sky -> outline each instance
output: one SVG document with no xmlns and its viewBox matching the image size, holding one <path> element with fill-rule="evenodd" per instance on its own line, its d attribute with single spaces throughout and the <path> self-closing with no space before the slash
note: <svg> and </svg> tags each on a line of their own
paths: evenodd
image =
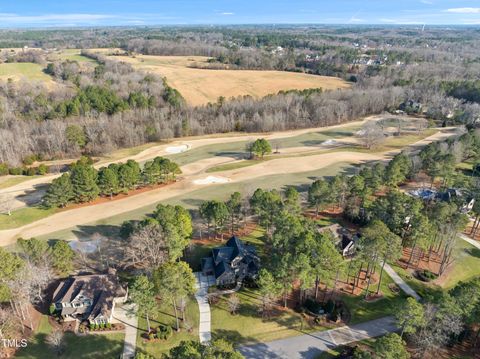
<svg viewBox="0 0 480 359">
<path fill-rule="evenodd" d="M 169 0 L 18 0 L 14 1 L 0 0 L 0 28 L 94 26 L 130 26 L 222 24 L 364 24 L 373 24 L 480 25 L 480 0 Z"/>
</svg>

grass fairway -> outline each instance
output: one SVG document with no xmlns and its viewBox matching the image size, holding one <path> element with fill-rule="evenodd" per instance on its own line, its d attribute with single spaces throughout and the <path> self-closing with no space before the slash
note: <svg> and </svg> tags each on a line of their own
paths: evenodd
<svg viewBox="0 0 480 359">
<path fill-rule="evenodd" d="M 71 359 L 84 358 L 88 359 L 105 358 L 117 358 L 121 355 L 123 348 L 124 333 L 106 334 L 90 335 L 82 337 L 77 336 L 72 333 L 65 333 L 65 352 L 59 357 L 65 359 Z M 52 330 L 50 325 L 46 316 L 43 316 L 40 323 L 38 330 L 33 338 L 29 340 L 27 347 L 19 351 L 14 358 L 27 359 L 50 359 L 56 357 L 55 353 L 51 349 L 46 343 L 46 337 Z"/>
<path fill-rule="evenodd" d="M 167 79 L 169 84 L 180 92 L 190 105 L 204 105 L 210 102 L 215 103 L 221 95 L 228 98 L 248 95 L 254 97 L 261 97 L 271 94 L 275 94 L 282 90 L 321 88 L 325 90 L 332 90 L 350 87 L 350 84 L 339 78 L 290 72 L 274 71 L 239 70 L 217 70 L 193 68 L 194 64 L 206 67 L 208 58 L 197 56 L 160 56 L 139 55 L 135 57 L 121 56 L 115 56 L 111 59 L 130 62 L 134 67 L 155 73 Z"/>
<path fill-rule="evenodd" d="M 252 194 L 256 188 L 274 189 L 272 188 L 281 189 L 287 186 L 295 186 L 301 191 L 305 191 L 308 185 L 316 179 L 325 176 L 333 176 L 339 173 L 353 173 L 354 168 L 351 164 L 343 162 L 339 162 L 334 165 L 310 172 L 284 174 L 261 177 L 246 181 L 216 185 L 199 189 L 181 196 L 174 197 L 161 202 L 164 204 L 181 205 L 188 209 L 196 209 L 204 200 L 226 200 L 233 192 L 238 191 L 244 195 Z M 126 220 L 137 219 L 143 219 L 145 215 L 152 213 L 158 203 L 143 207 L 98 221 L 37 237 L 40 239 L 69 239 L 87 236 L 97 232 L 107 235 L 118 235 L 119 226 Z"/>
<path fill-rule="evenodd" d="M 4 178 L 0 178 L 0 189 L 4 189 L 21 183 L 30 180 L 40 177 L 41 176 L 9 176 L 11 177 Z"/>
<path fill-rule="evenodd" d="M 84 62 L 91 63 L 96 63 L 96 61 L 90 58 L 81 55 L 81 50 L 79 49 L 63 49 L 59 54 L 59 58 L 63 60 L 65 60 L 76 61 L 80 63 Z"/>
<path fill-rule="evenodd" d="M 9 216 L 6 214 L 0 214 L 0 230 L 3 230 L 15 228 L 28 224 L 49 216 L 53 214 L 59 210 L 55 208 L 45 209 L 38 207 L 25 207 L 11 212 L 13 213 Z"/>
<path fill-rule="evenodd" d="M 199 317 L 198 304 L 193 296 L 188 298 L 186 313 L 186 318 L 193 328 L 191 333 L 188 333 L 184 328 L 178 333 L 174 331 L 172 336 L 166 341 L 146 342 L 142 336 L 147 330 L 146 318 L 140 317 L 139 316 L 137 336 L 137 351 L 149 354 L 155 358 L 161 358 L 163 353 L 167 353 L 172 348 L 179 345 L 181 341 L 188 341 L 193 340 L 198 341 L 198 333 Z M 169 325 L 173 328 L 175 327 L 175 321 L 174 312 L 172 307 L 169 303 L 165 305 L 163 304 L 158 307 L 156 313 L 150 319 L 152 328 L 157 328 L 160 324 Z M 180 319 L 180 326 L 182 326 L 182 322 Z M 180 311 L 178 316 L 181 316 Z"/>
<path fill-rule="evenodd" d="M 15 81 L 19 80 L 23 78 L 32 81 L 44 82 L 48 84 L 55 84 L 51 77 L 43 72 L 43 68 L 41 65 L 34 63 L 2 63 L 0 66 L 0 80 L 6 81 L 7 79 L 11 79 Z"/>
</svg>

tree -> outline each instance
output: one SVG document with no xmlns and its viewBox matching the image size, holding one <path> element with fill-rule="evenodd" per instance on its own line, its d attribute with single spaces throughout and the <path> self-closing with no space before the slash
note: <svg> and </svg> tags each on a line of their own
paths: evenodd
<svg viewBox="0 0 480 359">
<path fill-rule="evenodd" d="M 225 359 L 240 359 L 244 358 L 240 353 L 234 350 L 233 345 L 222 339 L 216 339 L 207 344 L 203 344 L 195 341 L 183 341 L 176 347 L 172 348 L 166 358 L 167 359 L 214 359 L 218 358 Z"/>
<path fill-rule="evenodd" d="M 310 205 L 315 208 L 315 214 L 318 215 L 319 210 L 325 208 L 331 201 L 331 189 L 327 181 L 323 179 L 318 180 L 314 181 L 308 190 L 308 201 Z"/>
<path fill-rule="evenodd" d="M 392 187 L 396 187 L 408 177 L 406 176 L 410 173 L 411 165 L 411 161 L 407 155 L 402 153 L 395 156 L 388 164 L 385 171 L 385 176 L 386 184 Z"/>
<path fill-rule="evenodd" d="M 273 151 L 272 150 L 270 143 L 265 139 L 261 138 L 256 140 L 250 145 L 249 151 L 255 154 L 257 157 L 264 158 L 265 154 L 269 154 Z"/>
<path fill-rule="evenodd" d="M 229 199 L 226 203 L 227 208 L 229 213 L 230 220 L 230 224 L 232 235 L 233 235 L 235 228 L 235 226 L 239 224 L 237 223 L 239 222 L 242 209 L 242 200 L 240 192 L 236 192 L 232 193 Z"/>
<path fill-rule="evenodd" d="M 376 357 L 384 359 L 407 359 L 411 357 L 405 347 L 405 343 L 399 335 L 395 333 L 391 333 L 384 336 L 376 340 L 374 346 L 375 353 Z"/>
<path fill-rule="evenodd" d="M 97 172 L 93 166 L 78 161 L 73 167 L 71 173 L 71 180 L 73 191 L 73 199 L 77 202 L 81 203 L 84 202 L 88 202 L 98 197 L 100 191 L 96 183 L 97 179 Z"/>
<path fill-rule="evenodd" d="M 147 323 L 147 332 L 150 333 L 151 331 L 150 320 L 150 316 L 154 310 L 156 305 L 155 298 L 154 284 L 145 275 L 141 275 L 136 277 L 131 287 L 129 292 L 129 296 L 131 301 L 136 304 L 136 310 L 139 316 L 145 316 Z"/>
<path fill-rule="evenodd" d="M 84 130 L 79 126 L 75 125 L 68 125 L 65 131 L 66 137 L 68 141 L 71 145 L 75 145 L 81 148 L 85 147 L 87 140 Z"/>
<path fill-rule="evenodd" d="M 75 195 L 73 189 L 70 176 L 68 173 L 64 173 L 63 175 L 58 178 L 54 179 L 48 188 L 46 193 L 43 198 L 43 203 L 48 207 L 64 207 L 73 199 Z"/>
<path fill-rule="evenodd" d="M 18 255 L 8 252 L 0 246 L 0 263 L 2 264 L 0 267 L 0 302 L 5 302 L 11 300 L 11 294 L 7 284 L 10 281 L 14 280 L 16 276 L 20 271 L 24 264 Z"/>
<path fill-rule="evenodd" d="M 177 298 L 182 298 L 191 295 L 195 292 L 195 278 L 191 269 L 186 262 L 181 261 L 179 262 L 172 262 L 164 264 L 154 271 L 153 276 L 153 280 L 156 292 L 162 300 L 171 302 L 175 313 L 176 323 L 176 330 L 180 331 L 179 320 L 177 310 Z"/>
<path fill-rule="evenodd" d="M 53 330 L 49 335 L 48 333 L 46 340 L 47 344 L 51 347 L 55 354 L 59 357 L 61 356 L 65 349 L 66 344 L 64 339 L 64 335 L 62 331 L 57 329 L 58 330 Z"/>
<path fill-rule="evenodd" d="M 218 230 L 223 230 L 223 226 L 225 222 L 229 216 L 229 212 L 227 207 L 225 203 L 213 200 L 211 201 L 207 201 L 202 203 L 200 207 L 200 214 L 207 222 L 208 230 L 212 221 L 213 221 L 214 225 L 214 233 L 216 239 Z"/>
<path fill-rule="evenodd" d="M 236 293 L 232 293 L 228 298 L 227 300 L 227 304 L 230 312 L 232 315 L 235 315 L 240 306 L 240 300 L 237 294 Z"/>
<path fill-rule="evenodd" d="M 360 140 L 366 148 L 371 149 L 377 148 L 380 145 L 385 141 L 385 137 L 384 133 L 382 129 L 377 122 L 373 121 L 368 121 L 370 122 L 365 123 L 362 128 L 359 132 L 359 136 Z"/>
<path fill-rule="evenodd" d="M 99 189 L 101 193 L 108 196 L 112 199 L 113 195 L 117 194 L 119 191 L 119 183 L 118 179 L 117 172 L 108 167 L 104 167 L 99 170 L 97 182 Z"/>
<path fill-rule="evenodd" d="M 73 260 L 75 256 L 75 253 L 68 244 L 68 242 L 63 240 L 59 240 L 55 242 L 52 248 L 51 255 L 53 268 L 57 271 L 59 275 L 65 276 L 73 271 Z"/>
<path fill-rule="evenodd" d="M 300 213 L 301 209 L 300 202 L 300 196 L 298 192 L 294 187 L 290 186 L 286 189 L 286 190 L 284 194 L 284 205 L 285 209 L 291 213 Z"/>
<path fill-rule="evenodd" d="M 274 189 L 270 191 L 265 191 L 259 188 L 254 193 L 250 199 L 250 205 L 254 213 L 259 217 L 259 221 L 261 225 L 266 227 L 267 234 L 270 234 L 271 227 L 273 224 L 275 217 L 281 210 L 283 206 L 282 198 L 279 192 Z"/>
<path fill-rule="evenodd" d="M 32 263 L 37 264 L 44 263 L 49 260 L 49 256 L 51 255 L 51 248 L 48 244 L 48 242 L 44 240 L 40 240 L 33 238 L 27 240 L 20 238 L 17 242 L 22 249 L 25 255 Z"/>
<path fill-rule="evenodd" d="M 425 314 L 423 306 L 419 303 L 413 298 L 409 297 L 401 306 L 396 313 L 396 318 L 398 326 L 401 328 L 401 339 L 405 333 L 410 334 L 416 333 L 417 329 L 425 325 Z"/>
<path fill-rule="evenodd" d="M 259 291 L 262 297 L 262 316 L 266 315 L 273 301 L 280 296 L 282 289 L 280 284 L 276 281 L 271 272 L 264 268 L 261 268 L 258 276 L 257 283 L 259 287 Z"/>
</svg>

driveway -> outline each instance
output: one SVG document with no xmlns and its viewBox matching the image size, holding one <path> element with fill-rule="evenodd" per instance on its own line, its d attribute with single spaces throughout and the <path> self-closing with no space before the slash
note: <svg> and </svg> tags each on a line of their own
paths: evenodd
<svg viewBox="0 0 480 359">
<path fill-rule="evenodd" d="M 393 269 L 389 264 L 385 263 L 384 270 L 398 286 L 408 295 L 414 298 L 418 301 L 420 301 L 421 297 L 401 278 Z"/>
<path fill-rule="evenodd" d="M 205 276 L 200 271 L 195 273 L 196 282 L 196 286 L 197 292 L 195 293 L 195 297 L 198 303 L 199 307 L 200 320 L 199 321 L 199 334 L 200 342 L 203 343 L 207 342 L 211 340 L 211 317 L 210 306 L 208 300 L 208 287 L 215 284 L 215 280 L 213 276 Z"/>
<path fill-rule="evenodd" d="M 125 333 L 124 346 L 123 350 L 122 359 L 129 359 L 135 357 L 136 341 L 137 335 L 138 321 L 138 317 L 131 313 L 135 313 L 133 309 L 132 304 L 122 304 L 115 307 L 115 310 L 113 316 L 113 322 L 121 323 L 125 325 Z"/>
<path fill-rule="evenodd" d="M 459 233 L 459 237 L 463 240 L 474 246 L 479 249 L 480 249 L 480 242 L 469 237 L 462 233 Z"/>
<path fill-rule="evenodd" d="M 322 331 L 274 341 L 266 343 L 261 343 L 240 347 L 239 351 L 248 359 L 315 359 L 323 352 L 335 347 L 366 339 L 381 336 L 398 330 L 393 317 L 386 317 L 350 326 L 346 326 L 326 331 Z"/>
</svg>

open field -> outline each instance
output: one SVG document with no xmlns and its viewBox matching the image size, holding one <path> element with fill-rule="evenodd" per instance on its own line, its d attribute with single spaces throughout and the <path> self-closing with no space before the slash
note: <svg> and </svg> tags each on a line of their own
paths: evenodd
<svg viewBox="0 0 480 359">
<path fill-rule="evenodd" d="M 216 102 L 220 96 L 228 98 L 248 95 L 254 97 L 261 97 L 271 94 L 275 94 L 282 90 L 321 88 L 325 90 L 332 90 L 350 87 L 347 82 L 335 77 L 320 76 L 298 73 L 278 71 L 230 70 L 215 70 L 195 68 L 190 67 L 195 64 L 202 65 L 207 65 L 208 57 L 192 56 L 162 56 L 138 55 L 134 57 L 122 56 L 114 56 L 110 58 L 131 63 L 134 67 L 166 77 L 169 84 L 180 92 L 190 105 L 202 105 Z"/>
<path fill-rule="evenodd" d="M 57 53 L 53 55 L 53 56 L 57 57 L 62 60 L 65 60 L 76 61 L 80 63 L 85 62 L 92 63 L 96 63 L 96 61 L 87 57 L 81 55 L 81 50 L 79 49 L 65 49 L 61 50 Z"/>
<path fill-rule="evenodd" d="M 30 81 L 33 81 L 45 83 L 47 85 L 55 85 L 55 83 L 51 77 L 43 72 L 43 68 L 41 65 L 34 63 L 2 63 L 0 66 L 0 81 L 6 81 L 9 79 L 16 81 L 23 79 Z"/>
</svg>

